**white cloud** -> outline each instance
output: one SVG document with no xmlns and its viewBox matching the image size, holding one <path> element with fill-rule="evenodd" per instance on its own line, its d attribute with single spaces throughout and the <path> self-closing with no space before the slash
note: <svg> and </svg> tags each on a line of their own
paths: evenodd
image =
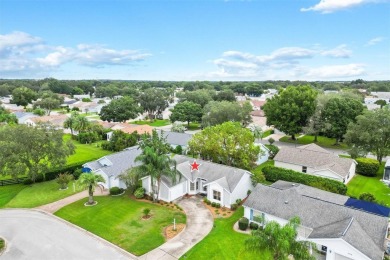
<svg viewBox="0 0 390 260">
<path fill-rule="evenodd" d="M 384 38 L 382 37 L 378 37 L 374 38 L 368 41 L 366 45 L 369 46 L 375 45 L 380 42 L 383 41 Z"/>
<path fill-rule="evenodd" d="M 317 68 L 313 68 L 307 69 L 307 70 L 303 75 L 304 78 L 313 79 L 332 79 L 352 77 L 360 76 L 364 74 L 365 74 L 364 64 L 358 64 L 352 63 L 354 64 L 338 65 L 322 66 Z"/>
<path fill-rule="evenodd" d="M 372 0 L 319 0 L 321 1 L 317 4 L 311 7 L 307 8 L 303 8 L 299 9 L 303 12 L 310 11 L 317 11 L 323 13 L 331 13 L 340 10 L 346 9 L 360 5 L 370 2 L 375 2 Z"/>
<path fill-rule="evenodd" d="M 93 67 L 102 67 L 110 65 L 127 65 L 144 60 L 152 54 L 137 50 L 117 50 L 108 48 L 101 45 L 96 45 L 80 44 L 75 47 L 57 46 L 52 46 L 45 44 L 41 38 L 22 32 L 13 32 L 9 34 L 0 35 L 0 72 L 15 73 L 19 72 L 28 74 L 29 70 L 33 73 L 43 70 L 50 70 L 58 68 L 64 64 L 73 62 L 81 65 Z"/>
<path fill-rule="evenodd" d="M 350 49 L 348 49 L 346 44 L 342 44 L 332 49 L 323 51 L 322 50 L 321 55 L 336 58 L 348 58 L 351 56 L 352 52 Z"/>
</svg>

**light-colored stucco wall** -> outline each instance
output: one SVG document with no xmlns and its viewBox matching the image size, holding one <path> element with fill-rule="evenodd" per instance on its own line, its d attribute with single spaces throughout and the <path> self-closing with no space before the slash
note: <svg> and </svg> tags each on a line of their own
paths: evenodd
<svg viewBox="0 0 390 260">
<path fill-rule="evenodd" d="M 253 190 L 254 187 L 253 187 L 250 173 L 245 173 L 240 180 L 232 193 L 230 197 L 230 204 L 232 204 L 236 203 L 236 200 L 239 199 L 243 200 L 243 199 L 247 197 L 248 190 Z"/>
<path fill-rule="evenodd" d="M 224 192 L 225 192 L 223 188 L 219 185 L 215 183 L 210 183 L 212 184 L 208 185 L 208 199 L 212 202 L 219 203 L 224 206 L 226 206 L 227 205 L 223 205 L 224 199 Z M 213 199 L 213 190 L 215 190 L 221 192 L 221 201 L 220 201 Z M 230 208 L 230 205 L 229 206 Z"/>
<path fill-rule="evenodd" d="M 370 258 L 366 256 L 358 250 L 345 241 L 341 239 L 337 238 L 333 239 L 308 239 L 308 241 L 311 241 L 319 245 L 322 245 L 327 246 L 327 255 L 326 260 L 336 260 L 337 258 L 337 254 L 351 259 L 358 260 L 370 260 Z"/>
</svg>

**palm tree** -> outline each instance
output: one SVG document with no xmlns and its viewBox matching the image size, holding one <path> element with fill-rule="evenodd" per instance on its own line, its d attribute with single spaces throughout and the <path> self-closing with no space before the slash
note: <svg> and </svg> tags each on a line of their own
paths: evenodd
<svg viewBox="0 0 390 260">
<path fill-rule="evenodd" d="M 84 132 L 85 131 L 89 128 L 91 123 L 90 122 L 86 117 L 82 116 L 78 116 L 76 121 L 74 129 L 80 132 Z"/>
<path fill-rule="evenodd" d="M 262 139 L 263 133 L 263 131 L 261 127 L 257 125 L 253 125 L 251 128 L 251 130 L 255 139 L 260 139 L 258 138 Z"/>
<path fill-rule="evenodd" d="M 105 179 L 100 175 L 99 175 L 92 173 L 84 173 L 82 174 L 81 174 L 78 180 L 78 183 L 81 187 L 88 188 L 89 195 L 88 204 L 93 205 L 94 203 L 93 194 L 95 190 L 95 187 L 98 186 L 98 183 L 101 182 L 105 183 Z"/>
<path fill-rule="evenodd" d="M 65 120 L 64 123 L 64 128 L 69 128 L 71 130 L 71 134 L 74 135 L 74 132 L 73 131 L 76 126 L 79 115 L 77 112 L 73 112 L 70 117 Z"/>
<path fill-rule="evenodd" d="M 135 161 L 142 162 L 142 165 L 138 167 L 144 176 L 150 176 L 152 185 L 153 201 L 156 201 L 159 193 L 161 180 L 162 176 L 165 176 L 171 179 L 174 184 L 177 176 L 176 165 L 176 161 L 172 159 L 168 154 L 169 153 L 169 149 L 165 139 L 164 139 L 162 133 L 160 137 L 154 129 L 151 137 L 144 137 L 140 145 L 142 152 L 139 156 L 136 157 Z"/>
</svg>

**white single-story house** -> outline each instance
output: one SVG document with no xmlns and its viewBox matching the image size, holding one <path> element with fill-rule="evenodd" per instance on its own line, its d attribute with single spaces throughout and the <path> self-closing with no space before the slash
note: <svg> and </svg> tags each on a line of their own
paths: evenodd
<svg viewBox="0 0 390 260">
<path fill-rule="evenodd" d="M 294 148 L 295 147 L 282 147 L 274 158 L 275 166 L 309 174 L 340 181 L 346 184 L 354 177 L 357 163 L 355 160 L 348 158 L 341 158 L 315 144 L 310 144 Z"/>
<path fill-rule="evenodd" d="M 269 150 L 264 144 L 260 143 L 255 143 L 255 145 L 260 147 L 261 152 L 258 157 L 258 160 L 256 162 L 257 165 L 259 165 L 265 162 L 269 159 L 270 154 Z"/>
<path fill-rule="evenodd" d="M 251 178 L 251 173 L 245 170 L 201 160 L 195 160 L 192 158 L 180 155 L 176 155 L 172 158 L 177 161 L 177 167 L 178 175 L 175 183 L 167 177 L 163 176 L 160 184 L 159 199 L 169 202 L 174 200 L 187 194 L 191 195 L 200 194 L 204 194 L 211 202 L 220 203 L 221 206 L 229 207 L 236 202 L 237 199 L 243 199 L 247 197 L 248 191 L 253 189 Z M 141 150 L 137 146 L 128 148 L 121 152 L 105 156 L 95 161 L 90 162 L 83 165 L 84 168 L 102 176 L 106 180 L 102 185 L 107 189 L 114 187 L 126 188 L 126 184 L 118 178 L 120 174 L 133 167 L 140 165 L 140 162 L 135 162 L 135 158 L 141 154 Z M 142 178 L 142 185 L 145 189 L 145 192 L 149 194 L 152 192 L 152 183 L 150 175 Z"/>
<path fill-rule="evenodd" d="M 251 221 L 265 226 L 270 221 L 275 221 L 282 225 L 286 224 L 292 217 L 299 217 L 301 223 L 298 229 L 298 240 L 313 242 L 318 250 L 323 252 L 327 260 L 382 260 L 384 255 L 385 247 L 385 239 L 388 234 L 388 217 L 377 215 L 367 211 L 350 207 L 344 205 L 349 198 L 344 196 L 324 191 L 303 185 L 283 181 L 279 181 L 270 186 L 258 184 L 243 205 L 244 207 L 244 216 Z"/>
<path fill-rule="evenodd" d="M 177 146 L 181 146 L 183 151 L 183 154 L 187 154 L 186 153 L 188 149 L 188 143 L 191 139 L 192 138 L 192 134 L 182 133 L 168 131 L 164 131 L 158 130 L 156 131 L 160 134 L 159 135 L 163 134 L 163 137 L 166 138 L 167 143 L 170 144 L 170 145 L 173 149 L 177 147 Z"/>
<path fill-rule="evenodd" d="M 18 111 L 13 113 L 16 117 L 18 121 L 18 124 L 26 124 L 26 120 L 29 119 L 37 117 L 39 117 L 39 116 L 34 114 L 30 112 L 26 112 Z"/>
</svg>

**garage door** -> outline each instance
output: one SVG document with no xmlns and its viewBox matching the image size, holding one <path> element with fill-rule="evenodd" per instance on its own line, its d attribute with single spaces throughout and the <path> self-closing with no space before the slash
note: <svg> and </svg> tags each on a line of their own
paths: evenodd
<svg viewBox="0 0 390 260">
<path fill-rule="evenodd" d="M 176 199 L 184 195 L 185 195 L 186 191 L 186 182 L 183 182 L 179 184 L 171 188 L 170 187 L 171 194 L 170 192 L 170 197 L 171 201 Z"/>
<path fill-rule="evenodd" d="M 352 260 L 354 259 L 350 258 L 340 255 L 336 253 L 335 256 L 335 260 Z"/>
</svg>

